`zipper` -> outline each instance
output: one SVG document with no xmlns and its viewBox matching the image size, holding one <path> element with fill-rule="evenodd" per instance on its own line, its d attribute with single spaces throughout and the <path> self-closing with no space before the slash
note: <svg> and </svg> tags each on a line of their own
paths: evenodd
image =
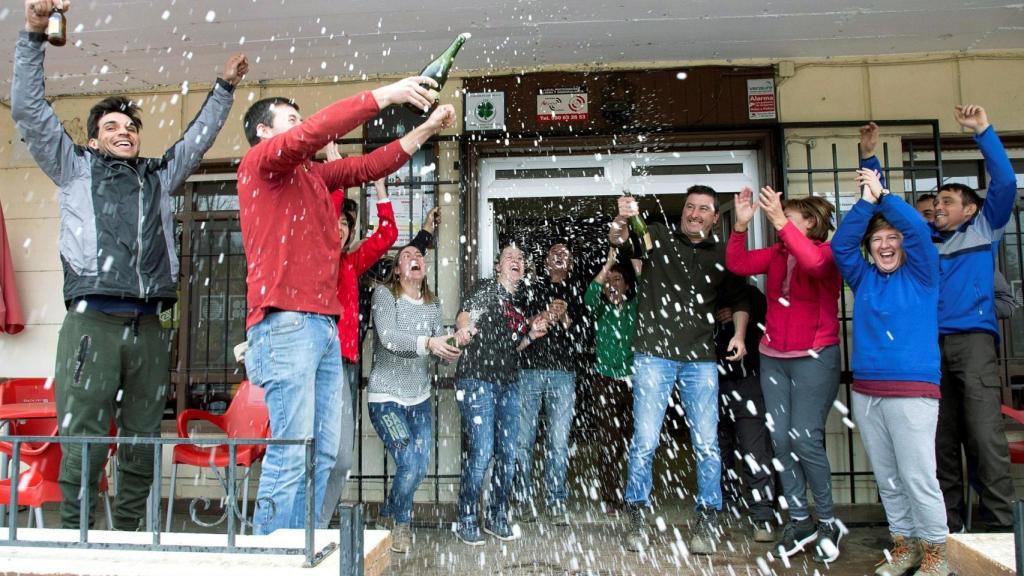
<svg viewBox="0 0 1024 576">
<path fill-rule="evenodd" d="M 124 162 L 119 163 L 131 170 L 135 175 L 139 186 L 138 201 L 137 241 L 136 271 L 139 288 L 139 298 L 145 298 L 146 296 L 141 271 L 141 262 L 143 254 L 143 239 L 142 234 L 144 218 L 144 199 L 143 195 L 144 189 L 144 183 L 138 171 L 132 166 Z"/>
</svg>

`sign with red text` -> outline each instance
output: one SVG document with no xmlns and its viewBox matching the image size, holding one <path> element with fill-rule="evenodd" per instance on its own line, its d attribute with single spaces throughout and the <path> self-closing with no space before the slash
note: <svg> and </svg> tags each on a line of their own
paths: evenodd
<svg viewBox="0 0 1024 576">
<path fill-rule="evenodd" d="M 769 78 L 767 79 L 755 79 L 747 80 L 748 100 L 748 115 L 750 120 L 754 120 L 777 119 L 777 113 L 774 79 Z"/>
<path fill-rule="evenodd" d="M 589 119 L 588 104 L 588 95 L 583 87 L 570 87 L 568 88 L 548 88 L 539 90 L 537 97 L 537 121 L 544 123 L 573 122 L 584 122 Z"/>
</svg>

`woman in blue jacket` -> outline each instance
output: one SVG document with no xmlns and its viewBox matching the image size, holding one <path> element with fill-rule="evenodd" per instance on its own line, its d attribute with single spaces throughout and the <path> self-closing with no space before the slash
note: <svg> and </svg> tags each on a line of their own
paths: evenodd
<svg viewBox="0 0 1024 576">
<path fill-rule="evenodd" d="M 935 439 L 940 393 L 940 365 L 938 339 L 939 258 L 926 223 L 910 205 L 882 188 L 877 171 L 862 168 L 855 179 L 862 190 L 862 197 L 845 216 L 831 243 L 839 270 L 854 292 L 852 411 L 874 472 L 893 541 L 890 558 L 879 564 L 875 575 L 897 576 L 916 568 L 919 575 L 948 575 L 945 547 L 947 533 L 945 506 L 936 476 Z M 870 259 L 870 264 L 861 253 L 862 244 Z"/>
</svg>

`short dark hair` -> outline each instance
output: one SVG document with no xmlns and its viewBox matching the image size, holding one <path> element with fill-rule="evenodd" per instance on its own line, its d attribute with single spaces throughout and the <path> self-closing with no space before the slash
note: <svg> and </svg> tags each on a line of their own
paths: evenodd
<svg viewBox="0 0 1024 576">
<path fill-rule="evenodd" d="M 936 201 L 936 194 L 930 193 L 931 192 L 918 195 L 915 201 L 915 204 L 919 203 L 923 201 Z"/>
<path fill-rule="evenodd" d="M 107 114 L 116 112 L 124 114 L 129 117 L 135 125 L 137 129 L 142 130 L 142 122 L 139 116 L 141 109 L 129 99 L 122 96 L 114 96 L 103 99 L 90 109 L 87 126 L 87 133 L 89 139 L 97 138 L 99 131 L 99 122 L 101 118 Z"/>
<path fill-rule="evenodd" d="M 258 101 L 251 105 L 246 112 L 243 121 L 244 132 L 247 140 L 252 147 L 259 143 L 260 139 L 257 133 L 257 125 L 263 124 L 267 126 L 272 126 L 274 116 L 272 110 L 273 106 L 280 105 L 286 105 L 291 107 L 298 111 L 299 107 L 293 100 L 282 97 L 270 97 Z"/>
<path fill-rule="evenodd" d="M 624 298 L 628 301 L 632 300 L 636 296 L 637 279 L 636 272 L 631 262 L 627 260 L 625 261 L 617 260 L 608 272 L 618 272 L 623 278 L 625 286 Z M 601 296 L 603 300 L 608 301 L 602 290 Z"/>
<path fill-rule="evenodd" d="M 946 191 L 950 191 L 958 193 L 964 206 L 973 205 L 980 209 L 983 202 L 983 200 L 972 187 L 959 183 L 951 182 L 943 185 L 939 188 L 939 192 Z"/>
<path fill-rule="evenodd" d="M 711 197 L 713 200 L 713 206 L 716 214 L 720 211 L 720 205 L 718 195 L 714 189 L 705 185 L 693 185 L 687 189 L 683 199 L 685 203 L 691 195 L 703 195 Z"/>
<path fill-rule="evenodd" d="M 357 202 L 353 199 L 349 198 L 345 198 L 342 207 L 342 211 L 357 216 L 359 212 L 359 207 Z"/>
</svg>

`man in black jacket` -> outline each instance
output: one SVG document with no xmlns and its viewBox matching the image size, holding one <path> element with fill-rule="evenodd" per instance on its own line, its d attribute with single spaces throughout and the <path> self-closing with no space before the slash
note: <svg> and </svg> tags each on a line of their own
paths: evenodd
<svg viewBox="0 0 1024 576">
<path fill-rule="evenodd" d="M 64 274 L 64 298 L 68 311 L 59 333 L 54 383 L 61 436 L 106 436 L 114 420 L 122 437 L 158 436 L 169 377 L 169 334 L 160 326 L 159 313 L 175 304 L 179 266 L 174 246 L 170 196 L 197 167 L 225 121 L 233 101 L 233 90 L 249 68 L 244 55 L 232 56 L 199 112 L 182 137 L 159 158 L 139 158 L 141 121 L 138 107 L 125 97 L 108 97 L 92 108 L 88 117 L 88 146 L 75 145 L 44 97 L 44 61 L 47 22 L 56 0 L 25 0 L 25 28 L 16 43 L 10 112 L 24 141 L 40 168 L 59 187 L 60 217 L 59 245 Z M 153 476 L 153 447 L 123 443 L 117 448 L 119 488 L 113 519 L 115 529 L 136 530 L 140 525 Z M 79 528 L 82 446 L 67 443 L 63 448 L 60 476 L 62 527 Z M 94 445 L 89 450 L 89 496 L 96 494 L 108 446 Z"/>
</svg>

